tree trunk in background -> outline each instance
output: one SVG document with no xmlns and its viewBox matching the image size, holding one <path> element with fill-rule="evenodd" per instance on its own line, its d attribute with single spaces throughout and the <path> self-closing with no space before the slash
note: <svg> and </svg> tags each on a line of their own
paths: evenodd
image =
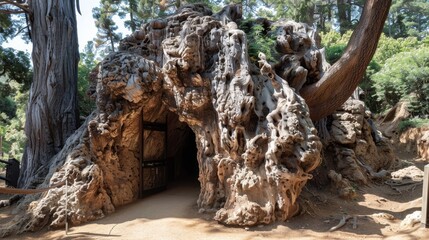
<svg viewBox="0 0 429 240">
<path fill-rule="evenodd" d="M 310 25 L 310 26 L 314 26 L 313 25 L 315 21 L 314 20 L 315 4 L 310 4 L 312 5 L 307 8 L 307 10 L 306 23 Z"/>
<path fill-rule="evenodd" d="M 348 22 L 347 21 L 347 12 L 346 1 L 344 0 L 337 0 L 338 14 L 338 18 L 340 26 L 340 33 L 343 34 L 347 31 Z"/>
<path fill-rule="evenodd" d="M 132 32 L 136 31 L 137 26 L 136 22 L 134 18 L 134 11 L 137 9 L 136 2 L 135 0 L 129 0 L 129 7 L 130 23 L 130 27 Z"/>
<path fill-rule="evenodd" d="M 74 132 L 78 125 L 77 82 L 77 66 L 79 58 L 75 5 L 75 0 L 49 0 L 45 1 L 28 1 L 32 13 L 30 17 L 31 33 L 33 45 L 32 59 L 34 68 L 33 81 L 31 88 L 26 118 L 25 130 L 28 140 L 25 151 L 26 155 L 22 160 L 21 176 L 19 182 L 19 187 L 26 187 L 39 178 L 43 180 L 45 176 L 52 157 L 61 150 L 67 138 Z"/>
</svg>

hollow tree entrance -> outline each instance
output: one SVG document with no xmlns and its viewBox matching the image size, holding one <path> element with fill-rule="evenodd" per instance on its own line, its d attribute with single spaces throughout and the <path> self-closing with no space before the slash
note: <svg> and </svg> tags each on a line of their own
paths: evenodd
<svg viewBox="0 0 429 240">
<path fill-rule="evenodd" d="M 163 115 L 162 120 L 148 121 L 143 118 L 141 120 L 141 137 L 140 178 L 140 197 L 142 197 L 165 190 L 168 184 L 174 182 L 191 181 L 196 182 L 198 175 L 197 150 L 195 140 L 195 135 L 191 129 L 184 123 L 180 122 L 176 114 L 169 112 L 161 115 Z"/>
</svg>

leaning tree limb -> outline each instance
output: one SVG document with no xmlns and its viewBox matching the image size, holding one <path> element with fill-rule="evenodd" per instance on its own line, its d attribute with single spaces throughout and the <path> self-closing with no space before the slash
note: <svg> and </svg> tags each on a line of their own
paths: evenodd
<svg viewBox="0 0 429 240">
<path fill-rule="evenodd" d="M 311 119 L 315 121 L 327 116 L 332 113 L 337 109 L 349 98 L 360 82 L 372 57 L 376 50 L 379 38 L 381 34 L 391 4 L 391 0 L 367 0 L 364 7 L 359 23 L 356 29 L 353 33 L 345 51 L 341 58 L 328 70 L 318 82 L 303 87 L 300 92 L 301 95 L 305 100 L 310 110 Z"/>
</svg>

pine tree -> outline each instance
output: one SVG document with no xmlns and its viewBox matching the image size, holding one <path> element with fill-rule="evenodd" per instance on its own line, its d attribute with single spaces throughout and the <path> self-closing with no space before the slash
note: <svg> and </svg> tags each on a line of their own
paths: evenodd
<svg viewBox="0 0 429 240">
<path fill-rule="evenodd" d="M 417 37 L 421 39 L 428 36 L 429 30 L 429 0 L 417 0 L 413 1 L 401 0 L 394 0 L 389 14 L 387 28 L 385 31 L 387 35 L 395 38 L 413 36 Z"/>
<path fill-rule="evenodd" d="M 93 16 L 96 21 L 95 21 L 98 31 L 94 40 L 97 48 L 101 47 L 105 47 L 105 52 L 115 51 L 115 44 L 118 43 L 121 38 L 121 34 L 117 33 L 118 27 L 112 18 L 119 13 L 119 4 L 122 2 L 119 0 L 102 0 L 99 7 L 93 9 Z"/>
</svg>

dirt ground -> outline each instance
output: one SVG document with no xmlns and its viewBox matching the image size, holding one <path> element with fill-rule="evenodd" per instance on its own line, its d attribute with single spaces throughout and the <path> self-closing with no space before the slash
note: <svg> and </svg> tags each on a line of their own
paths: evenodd
<svg viewBox="0 0 429 240">
<path fill-rule="evenodd" d="M 418 222 L 413 226 L 401 227 L 400 223 L 409 214 L 421 210 L 422 184 L 417 182 L 409 185 L 400 193 L 382 181 L 372 183 L 368 186 L 355 186 L 359 196 L 353 200 L 344 200 L 337 197 L 334 191 L 312 187 L 306 187 L 302 195 L 301 201 L 302 209 L 301 214 L 285 222 L 280 222 L 266 226 L 259 226 L 247 228 L 235 228 L 223 226 L 212 220 L 214 213 L 199 213 L 196 205 L 196 201 L 199 191 L 198 182 L 187 182 L 174 185 L 164 192 L 153 195 L 121 208 L 115 213 L 103 219 L 80 226 L 71 226 L 67 235 L 64 230 L 46 230 L 39 232 L 10 237 L 9 239 L 143 239 L 148 240 L 173 239 L 177 240 L 208 239 L 236 240 L 261 239 L 378 239 L 429 239 L 429 229 L 422 228 Z M 409 153 L 398 152 L 399 158 L 413 164 L 422 169 L 427 162 L 413 158 Z M 8 207 L 0 210 L 0 224 L 10 220 L 12 208 Z M 336 231 L 329 232 L 329 229 L 338 224 L 344 216 L 351 216 L 345 225 Z"/>
</svg>

